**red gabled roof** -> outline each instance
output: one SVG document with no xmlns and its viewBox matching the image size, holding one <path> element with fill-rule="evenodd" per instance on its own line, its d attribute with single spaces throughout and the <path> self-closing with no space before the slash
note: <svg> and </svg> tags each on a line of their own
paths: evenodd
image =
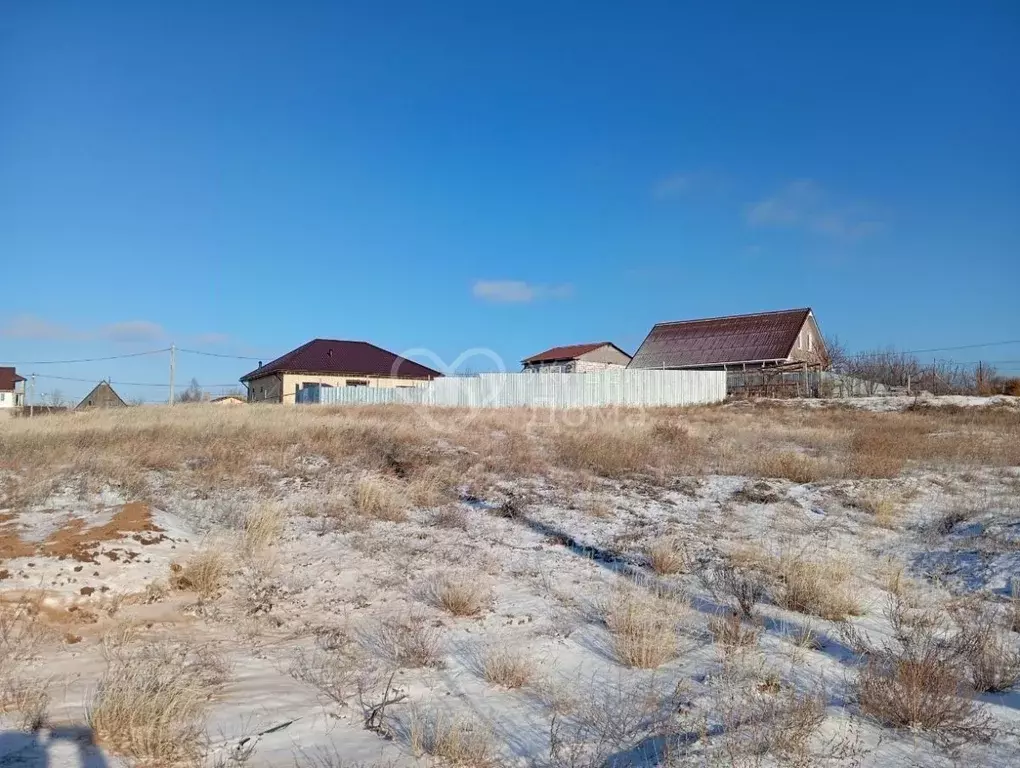
<svg viewBox="0 0 1020 768">
<path fill-rule="evenodd" d="M 16 383 L 25 381 L 24 377 L 17 374 L 15 367 L 0 367 L 0 391 L 14 391 Z"/>
<path fill-rule="evenodd" d="M 611 342 L 604 341 L 592 343 L 579 344 L 555 347 L 524 359 L 521 363 L 549 362 L 575 359 L 583 355 L 605 346 L 611 346 L 626 355 L 621 349 Z"/>
<path fill-rule="evenodd" d="M 629 368 L 674 368 L 783 360 L 790 356 L 800 331 L 811 312 L 810 308 L 796 309 L 656 324 L 633 357 Z"/>
<path fill-rule="evenodd" d="M 289 372 L 428 379 L 443 376 L 439 372 L 366 342 L 322 339 L 315 339 L 241 377 L 242 382 L 275 373 Z"/>
</svg>

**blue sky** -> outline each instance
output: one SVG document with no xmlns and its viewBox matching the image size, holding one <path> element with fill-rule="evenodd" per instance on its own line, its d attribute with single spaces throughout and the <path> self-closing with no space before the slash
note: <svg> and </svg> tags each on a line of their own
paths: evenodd
<svg viewBox="0 0 1020 768">
<path fill-rule="evenodd" d="M 911 3 L 451 3 L 99 2 L 0 3 L 0 280 L 0 361 L 101 357 L 170 345 L 269 359 L 315 336 L 366 339 L 396 351 L 426 347 L 448 362 L 470 347 L 490 348 L 509 362 L 556 344 L 609 339 L 632 352 L 655 321 L 810 305 L 824 330 L 856 349 L 941 347 L 1020 338 L 1020 11 L 1015 2 Z M 52 375 L 148 382 L 165 379 L 166 355 L 46 368 Z M 251 367 L 246 361 L 182 355 L 178 378 L 228 384 Z M 1020 359 L 1020 345 L 956 353 L 959 359 Z M 125 389 L 127 396 L 160 397 L 157 389 Z M 64 392 L 84 392 L 89 385 L 67 381 Z"/>
</svg>

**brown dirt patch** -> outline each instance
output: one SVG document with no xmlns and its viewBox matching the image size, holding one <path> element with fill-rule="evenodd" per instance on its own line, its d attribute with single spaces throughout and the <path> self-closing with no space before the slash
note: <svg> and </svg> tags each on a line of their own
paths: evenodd
<svg viewBox="0 0 1020 768">
<path fill-rule="evenodd" d="M 20 538 L 16 526 L 9 523 L 4 523 L 0 525 L 0 561 L 4 560 L 8 560 L 20 557 L 28 557 L 36 554 L 36 547 L 29 543 L 25 542 Z"/>
<path fill-rule="evenodd" d="M 117 540 L 129 534 L 154 533 L 162 533 L 161 529 L 152 522 L 149 505 L 139 502 L 131 502 L 122 506 L 109 522 L 103 525 L 90 527 L 81 519 L 75 519 L 54 533 L 42 544 L 41 551 L 45 554 L 55 556 L 61 559 L 70 558 L 83 562 L 95 562 L 96 549 L 101 542 Z"/>
</svg>

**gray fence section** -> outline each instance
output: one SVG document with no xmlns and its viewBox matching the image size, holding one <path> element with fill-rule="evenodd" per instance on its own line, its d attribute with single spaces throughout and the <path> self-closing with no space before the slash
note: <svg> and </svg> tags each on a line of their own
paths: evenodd
<svg viewBox="0 0 1020 768">
<path fill-rule="evenodd" d="M 621 369 L 594 373 L 522 373 L 486 374 L 470 377 L 443 377 L 421 387 L 394 389 L 366 387 L 309 388 L 298 393 L 297 402 L 339 405 L 354 404 L 405 404 L 468 407 L 535 407 L 568 408 L 614 406 L 682 406 L 720 402 L 726 398 L 726 374 L 721 371 L 666 371 Z"/>
</svg>

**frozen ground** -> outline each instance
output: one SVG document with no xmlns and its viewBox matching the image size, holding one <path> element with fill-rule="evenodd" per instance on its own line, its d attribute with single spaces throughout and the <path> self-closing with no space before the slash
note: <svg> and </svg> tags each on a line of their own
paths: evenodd
<svg viewBox="0 0 1020 768">
<path fill-rule="evenodd" d="M 406 514 L 387 515 L 365 498 L 364 470 L 297 453 L 261 488 L 188 488 L 171 471 L 150 470 L 146 504 L 113 486 L 69 480 L 41 498 L 0 508 L 0 600 L 9 607 L 31 605 L 47 636 L 16 662 L 17 677 L 49 692 L 44 721 L 32 732 L 21 712 L 9 711 L 0 738 L 0 766 L 125 766 L 143 762 L 121 745 L 92 746 L 84 714 L 113 658 L 143 644 L 173 643 L 216 658 L 217 675 L 203 708 L 199 762 L 209 765 L 495 764 L 516 766 L 649 765 L 1018 765 L 1020 690 L 978 694 L 975 706 L 994 726 L 991 738 L 946 747 L 924 733 L 891 729 L 862 714 L 849 688 L 860 661 L 841 622 L 782 608 L 767 592 L 759 596 L 750 625 L 761 637 L 744 649 L 724 648 L 710 622 L 729 615 L 735 602 L 713 579 L 725 564 L 745 562 L 756 552 L 793 554 L 840 564 L 859 611 L 848 623 L 876 641 L 893 635 L 886 611 L 893 591 L 920 605 L 940 605 L 962 597 L 998 608 L 1009 604 L 1011 579 L 1020 576 L 1020 467 L 907 466 L 893 478 L 796 481 L 778 477 L 713 473 L 601 476 L 549 467 L 458 481 L 454 498 L 407 504 Z M 606 607 L 636 589 L 673 614 L 675 648 L 651 670 L 622 663 Z M 771 703 L 821 695 L 824 719 L 803 746 L 771 746 L 775 730 L 793 727 Z M 476 586 L 485 597 L 474 615 L 454 616 L 436 596 L 443 576 Z M 211 551 L 222 555 L 226 570 L 212 591 L 202 594 L 179 577 L 188 563 Z M 527 680 L 514 690 L 487 680 L 486 661 L 502 654 L 523 660 Z M 437 721 L 459 725 L 461 742 L 486 741 L 460 752 L 436 748 Z M 649 554 L 664 541 L 683 556 L 676 573 L 654 571 Z M 433 646 L 436 658 L 419 667 L 396 649 L 409 638 Z M 253 538 L 251 521 L 256 508 L 270 517 L 268 540 Z M 384 698 L 395 699 L 378 721 L 369 717 Z"/>
</svg>

